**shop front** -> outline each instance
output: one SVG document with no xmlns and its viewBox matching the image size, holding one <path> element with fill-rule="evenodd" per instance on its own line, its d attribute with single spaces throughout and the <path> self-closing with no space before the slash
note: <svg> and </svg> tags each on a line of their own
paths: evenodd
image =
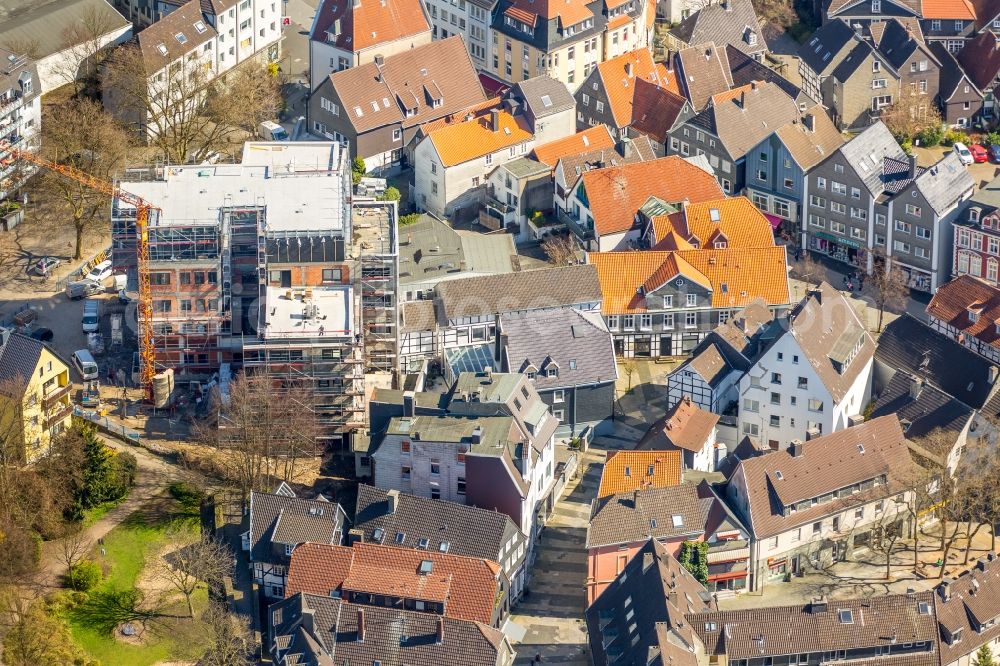
<svg viewBox="0 0 1000 666">
<path fill-rule="evenodd" d="M 932 288 L 932 276 L 930 272 L 907 266 L 900 263 L 899 267 L 906 279 L 908 288 L 926 292 L 931 292 Z"/>
<path fill-rule="evenodd" d="M 811 232 L 809 239 L 809 249 L 851 266 L 867 271 L 868 254 L 867 249 L 858 242 L 850 239 L 842 238 L 823 232 Z"/>
</svg>

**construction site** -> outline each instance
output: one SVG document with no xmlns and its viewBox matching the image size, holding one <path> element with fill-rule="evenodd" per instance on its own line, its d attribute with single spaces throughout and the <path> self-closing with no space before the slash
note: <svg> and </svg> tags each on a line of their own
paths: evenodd
<svg viewBox="0 0 1000 666">
<path fill-rule="evenodd" d="M 398 365 L 398 261 L 396 203 L 353 196 L 349 153 L 335 142 L 247 142 L 241 164 L 160 166 L 128 170 L 116 185 L 119 190 L 149 203 L 145 266 L 148 275 L 149 315 L 155 373 L 172 372 L 174 385 L 217 383 L 224 401 L 229 380 L 238 372 L 266 373 L 273 383 L 277 400 L 282 387 L 304 389 L 293 394 L 308 397 L 307 411 L 316 425 L 316 452 L 349 452 L 354 437 L 367 437 L 366 397 L 378 386 L 393 386 Z M 112 214 L 112 249 L 115 272 L 127 274 L 130 287 L 140 287 L 136 208 L 122 196 L 114 199 Z"/>
</svg>

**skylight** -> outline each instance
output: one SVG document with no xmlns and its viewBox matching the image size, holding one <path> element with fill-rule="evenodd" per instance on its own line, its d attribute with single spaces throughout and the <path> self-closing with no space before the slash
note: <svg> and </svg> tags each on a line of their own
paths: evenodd
<svg viewBox="0 0 1000 666">
<path fill-rule="evenodd" d="M 373 533 L 373 537 L 374 541 L 381 543 L 385 531 L 381 528 L 376 528 Z"/>
<path fill-rule="evenodd" d="M 547 108 L 552 106 L 552 101 L 550 96 L 548 95 L 542 95 L 541 97 L 541 101 L 544 107 Z"/>
<path fill-rule="evenodd" d="M 161 54 L 162 55 L 166 56 L 168 53 L 167 49 L 165 45 L 161 43 L 157 45 L 157 49 Z"/>
<path fill-rule="evenodd" d="M 433 568 L 433 562 L 430 560 L 422 560 L 419 567 L 419 573 L 424 575 L 432 573 Z"/>
<path fill-rule="evenodd" d="M 853 624 L 853 611 L 849 609 L 842 609 L 838 611 L 838 615 L 839 621 L 843 624 Z"/>
<path fill-rule="evenodd" d="M 863 454 L 865 453 L 865 449 L 863 445 L 864 444 L 858 444 L 857 447 L 859 451 L 859 453 Z"/>
<path fill-rule="evenodd" d="M 624 467 L 624 476 L 626 477 L 630 477 L 631 475 L 631 471 L 629 466 Z"/>
<path fill-rule="evenodd" d="M 399 532 L 397 532 L 395 536 L 395 543 L 397 544 L 401 544 L 404 542 L 405 538 L 405 533 Z"/>
<path fill-rule="evenodd" d="M 448 551 L 450 547 L 450 543 L 448 542 L 441 542 L 439 546 L 439 551 L 444 553 L 448 552 Z"/>
<path fill-rule="evenodd" d="M 678 514 L 674 514 L 676 515 L 672 515 L 672 523 L 674 528 L 678 528 L 683 527 L 684 523 L 683 520 L 683 516 Z"/>
<path fill-rule="evenodd" d="M 180 44 L 184 44 L 188 41 L 186 36 L 182 33 L 178 32 L 180 33 L 175 34 L 175 38 Z"/>
<path fill-rule="evenodd" d="M 657 528 L 657 522 L 655 518 L 651 518 L 649 522 L 650 522 L 650 526 L 653 530 Z"/>
<path fill-rule="evenodd" d="M 200 34 L 205 32 L 207 28 L 206 28 L 205 24 L 201 21 L 198 21 L 194 23 L 194 27 L 196 31 Z"/>
<path fill-rule="evenodd" d="M 783 475 L 781 471 L 779 470 L 778 469 L 775 473 L 777 480 L 783 480 Z"/>
<path fill-rule="evenodd" d="M 419 541 L 418 546 L 421 549 L 427 549 L 429 545 L 429 539 L 425 538 L 421 538 Z"/>
</svg>

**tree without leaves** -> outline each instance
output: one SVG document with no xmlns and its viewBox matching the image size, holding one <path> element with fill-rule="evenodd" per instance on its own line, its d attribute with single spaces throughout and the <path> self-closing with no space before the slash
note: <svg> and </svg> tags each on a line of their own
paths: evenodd
<svg viewBox="0 0 1000 666">
<path fill-rule="evenodd" d="M 74 167 L 102 181 L 111 183 L 125 166 L 130 147 L 129 134 L 94 102 L 87 100 L 75 100 L 65 104 L 46 108 L 43 115 L 42 132 L 42 154 L 53 161 Z M 75 232 L 74 259 L 81 259 L 85 234 L 92 230 L 104 230 L 111 201 L 107 195 L 75 180 L 44 170 L 36 181 L 41 195 L 52 206 L 46 211 L 59 226 L 67 219 L 71 221 Z"/>
<path fill-rule="evenodd" d="M 192 542 L 186 541 L 180 534 L 176 533 L 169 538 L 168 552 L 154 564 L 158 575 L 184 596 L 190 617 L 194 618 L 193 595 L 200 583 L 216 584 L 233 572 L 233 555 L 226 545 L 206 534 Z"/>
<path fill-rule="evenodd" d="M 74 587 L 75 582 L 74 577 L 76 565 L 84 559 L 91 549 L 93 544 L 80 524 L 72 524 L 67 527 L 67 534 L 59 542 L 59 549 L 57 553 L 58 562 L 66 567 L 70 588 Z"/>
<path fill-rule="evenodd" d="M 115 29 L 114 12 L 102 11 L 99 6 L 91 6 L 84 9 L 75 22 L 64 30 L 61 37 L 63 55 L 54 68 L 54 73 L 62 80 L 62 84 L 73 83 L 74 94 L 79 94 L 90 84 L 96 85 L 97 74 L 110 49 L 105 46 L 105 36 Z"/>
<path fill-rule="evenodd" d="M 201 618 L 207 633 L 209 648 L 199 661 L 199 666 L 249 666 L 255 662 L 253 656 L 256 646 L 250 628 L 249 618 L 231 613 L 225 604 L 212 602 Z"/>
<path fill-rule="evenodd" d="M 828 273 L 825 264 L 814 259 L 812 255 L 809 251 L 804 250 L 802 259 L 800 263 L 800 271 L 801 279 L 806 282 L 808 286 L 818 286 L 823 282 L 827 280 Z"/>
<path fill-rule="evenodd" d="M 574 241 L 569 234 L 550 234 L 541 243 L 541 247 L 551 263 L 557 266 L 563 266 L 570 265 L 574 260 L 576 256 L 576 250 Z"/>
<path fill-rule="evenodd" d="M 111 635 L 124 623 L 135 623 L 146 629 L 167 617 L 176 617 L 166 615 L 156 601 L 148 600 L 139 589 L 120 590 L 113 588 L 90 595 L 85 603 L 73 610 L 74 617 L 81 623 L 106 635 Z"/>
<path fill-rule="evenodd" d="M 906 278 L 902 271 L 888 260 L 883 251 L 876 249 L 874 253 L 874 258 L 872 274 L 865 279 L 865 291 L 872 297 L 879 312 L 877 328 L 878 333 L 882 330 L 884 314 L 887 308 L 898 308 L 904 305 L 910 293 Z"/>
<path fill-rule="evenodd" d="M 877 519 L 871 530 L 870 546 L 873 551 L 885 557 L 885 580 L 891 580 L 891 558 L 897 543 L 903 537 L 898 520 L 899 513 L 884 510 Z"/>
<path fill-rule="evenodd" d="M 927 95 L 920 95 L 915 90 L 899 96 L 893 104 L 882 111 L 880 118 L 892 134 L 900 141 L 907 139 L 929 128 L 940 127 L 942 123 L 942 117 L 934 104 L 928 101 Z"/>
</svg>

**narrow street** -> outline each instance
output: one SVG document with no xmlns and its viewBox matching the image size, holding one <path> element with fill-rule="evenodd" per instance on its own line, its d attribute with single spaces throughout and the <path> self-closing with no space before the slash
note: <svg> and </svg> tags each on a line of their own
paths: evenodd
<svg viewBox="0 0 1000 666">
<path fill-rule="evenodd" d="M 529 586 L 530 594 L 515 609 L 511 619 L 516 631 L 524 631 L 524 636 L 514 644 L 518 654 L 515 664 L 531 664 L 536 655 L 541 655 L 543 664 L 571 664 L 575 666 L 586 666 L 589 662 L 587 655 L 587 638 L 584 614 L 586 603 L 585 587 L 587 567 L 585 541 L 591 501 L 595 495 L 599 484 L 604 450 L 593 448 L 582 456 L 578 478 L 569 482 L 567 492 L 556 508 L 542 535 Z"/>
</svg>

